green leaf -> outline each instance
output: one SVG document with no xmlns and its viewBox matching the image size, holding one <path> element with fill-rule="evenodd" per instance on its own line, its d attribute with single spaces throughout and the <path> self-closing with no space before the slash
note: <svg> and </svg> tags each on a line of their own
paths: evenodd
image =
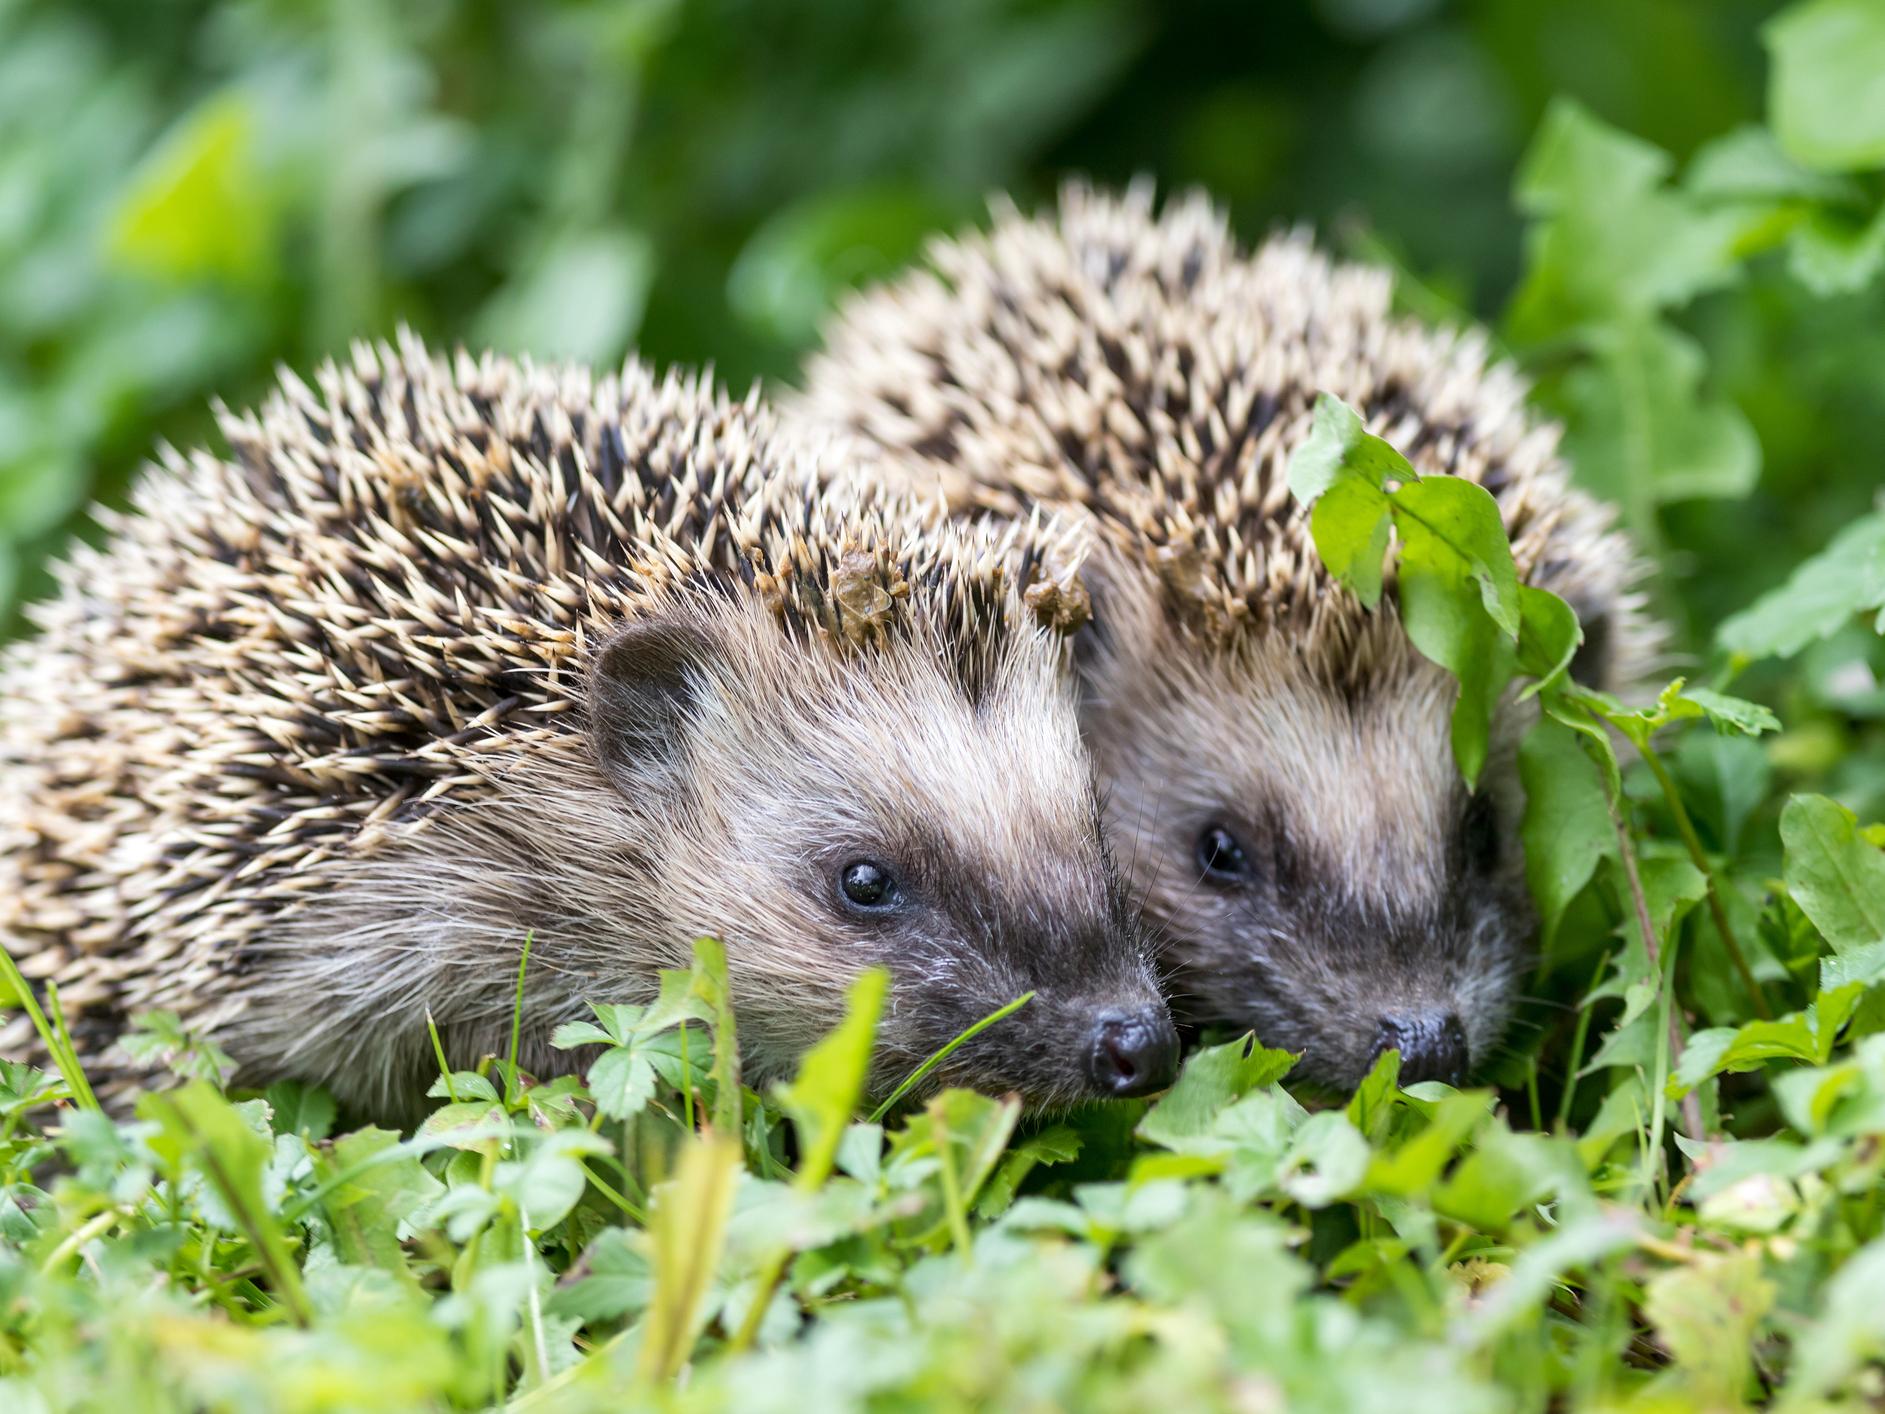
<svg viewBox="0 0 1885 1414">
<path fill-rule="evenodd" d="M 1885 207 L 1867 218 L 1836 210 L 1814 210 L 1794 228 L 1789 248 L 1789 270 L 1810 290 L 1822 297 L 1859 293 L 1873 282 L 1885 260 Z"/>
<path fill-rule="evenodd" d="M 1518 592 L 1520 619 L 1517 664 L 1518 670 L 1534 679 L 1521 696 L 1528 697 L 1555 685 L 1567 673 L 1584 636 L 1575 613 L 1568 604 L 1550 592 L 1528 585 L 1519 585 Z"/>
<path fill-rule="evenodd" d="M 1664 185 L 1673 164 L 1664 152 L 1601 122 L 1577 103 L 1561 99 L 1552 103 L 1522 164 L 1516 188 L 1517 204 L 1534 221 L 1527 234 L 1525 278 L 1507 310 L 1509 334 L 1522 344 L 1540 344 L 1675 306 L 1738 277 L 1738 247 L 1755 215 L 1739 208 L 1713 206 Z"/>
<path fill-rule="evenodd" d="M 1291 457 L 1287 475 L 1293 496 L 1312 507 L 1309 526 L 1319 554 L 1331 572 L 1371 609 L 1381 600 L 1384 561 L 1390 529 L 1389 502 L 1385 487 L 1391 481 L 1412 482 L 1418 479 L 1411 465 L 1391 445 L 1367 432 L 1359 414 L 1340 399 L 1324 392 L 1315 403 L 1311 434 Z"/>
<path fill-rule="evenodd" d="M 123 196 L 111 224 L 111 253 L 129 269 L 171 277 L 215 276 L 252 281 L 269 273 L 277 263 L 276 203 L 268 172 L 256 153 L 257 115 L 250 97 L 234 90 L 212 96 L 188 115 L 150 155 Z"/>
<path fill-rule="evenodd" d="M 1773 1020 L 1754 1021 L 1737 1028 L 1714 1028 L 1693 1033 L 1667 1089 L 1671 1098 L 1680 1098 L 1714 1075 L 1759 1069 L 1770 1059 L 1790 1059 L 1823 1066 L 1831 1055 L 1837 1036 L 1859 1004 L 1867 984 L 1853 982 L 1820 994 L 1811 1008 Z"/>
<path fill-rule="evenodd" d="M 1798 795 L 1789 800 L 1781 815 L 1780 830 L 1785 850 L 1784 877 L 1791 895 L 1838 954 L 1885 940 L 1885 853 L 1861 837 L 1854 814 L 1833 800 L 1819 795 Z"/>
<path fill-rule="evenodd" d="M 1290 1071 L 1297 1057 L 1286 1051 L 1261 1048 L 1250 1035 L 1239 1040 L 1195 1051 L 1188 1059 L 1177 1082 L 1140 1121 L 1136 1132 L 1144 1141 L 1182 1152 L 1220 1152 L 1226 1146 L 1210 1137 L 1219 1114 L 1251 1091 L 1274 1084 Z"/>
<path fill-rule="evenodd" d="M 866 1086 L 876 1026 L 888 987 L 888 973 L 873 967 L 862 972 L 850 988 L 848 1010 L 843 1022 L 803 1056 L 796 1079 L 774 1091 L 779 1105 L 792 1120 L 797 1131 L 801 1157 L 796 1181 L 803 1190 L 819 1188 L 831 1171 L 839 1144 Z"/>
<path fill-rule="evenodd" d="M 1763 1276 L 1760 1258 L 1750 1253 L 1735 1252 L 1724 1254 L 1698 1253 L 1694 1263 L 1665 1269 L 1648 1280 L 1643 1310 L 1670 1354 L 1698 1408 L 1739 1408 L 1752 1372 L 1755 1334 L 1776 1299 L 1777 1287 Z"/>
<path fill-rule="evenodd" d="M 1370 610 L 1379 603 L 1383 590 L 1384 562 L 1391 526 L 1388 496 L 1357 478 L 1351 477 L 1338 482 L 1318 498 L 1310 515 L 1311 534 L 1320 557 L 1334 575 Z"/>
<path fill-rule="evenodd" d="M 266 1198 L 263 1177 L 272 1152 L 271 1146 L 213 1086 L 206 1082 L 194 1081 L 170 1092 L 146 1094 L 138 1103 L 138 1114 L 157 1123 L 161 1135 L 152 1145 L 172 1159 L 201 1172 L 221 1199 L 238 1230 L 245 1236 L 268 1273 L 285 1305 L 298 1322 L 306 1325 L 310 1314 L 297 1266 L 278 1221 Z"/>
<path fill-rule="evenodd" d="M 1399 597 L 1408 636 L 1422 655 L 1453 673 L 1459 685 L 1452 717 L 1451 740 L 1456 764 L 1469 785 L 1475 784 L 1488 754 L 1491 718 L 1516 664 L 1517 603 L 1515 581 L 1512 586 L 1510 631 L 1488 613 L 1486 596 L 1478 572 L 1484 562 L 1466 554 L 1428 520 L 1395 517 L 1403 540 Z M 1419 484 L 1422 488 L 1444 484 L 1469 488 L 1469 483 L 1452 479 L 1433 478 Z M 1457 511 L 1476 504 L 1465 497 L 1445 497 Z M 1435 515 L 1433 519 L 1458 534 L 1461 528 L 1452 518 Z M 1483 488 L 1470 487 L 1487 499 Z M 1430 512 L 1440 502 L 1428 501 Z"/>
<path fill-rule="evenodd" d="M 1873 0 L 1810 0 L 1787 9 L 1767 25 L 1762 33 L 1772 59 L 1768 96 L 1770 123 L 1786 153 L 1810 169 L 1838 172 L 1885 167 L 1885 87 L 1878 79 L 1885 71 L 1885 11 Z"/>
<path fill-rule="evenodd" d="M 346 1179 L 325 1193 L 321 1201 L 341 1252 L 349 1262 L 374 1265 L 408 1283 L 417 1284 L 400 1240 L 403 1222 L 443 1195 L 445 1188 L 411 1153 L 396 1157 L 400 1137 L 394 1132 L 371 1127 L 345 1136 L 334 1144 L 333 1164 Z"/>
<path fill-rule="evenodd" d="M 1683 700 L 1700 708 L 1709 721 L 1721 732 L 1738 732 L 1749 737 L 1780 730 L 1781 723 L 1771 710 L 1762 705 L 1699 687 L 1685 688 L 1680 692 Z"/>
<path fill-rule="evenodd" d="M 1824 550 L 1801 564 L 1782 587 L 1765 594 L 1749 607 L 1721 622 L 1716 639 L 1723 649 L 1751 658 L 1790 657 L 1815 640 L 1826 638 L 1849 622 L 1854 614 L 1885 608 L 1885 513 L 1863 516 L 1845 529 Z"/>
<path fill-rule="evenodd" d="M 1805 1407 L 1806 1400 L 1844 1388 L 1867 1364 L 1885 1356 L 1885 1239 L 1876 1239 L 1850 1258 L 1821 1289 L 1818 1318 L 1802 1323 L 1795 1345 L 1792 1371 L 1787 1388 L 1789 1402 Z"/>
<path fill-rule="evenodd" d="M 586 1081 L 599 1110 L 611 1118 L 626 1119 L 640 1113 L 654 1093 L 657 1077 L 654 1067 L 646 1057 L 632 1047 L 612 1047 L 599 1056 L 587 1072 Z"/>
<path fill-rule="evenodd" d="M 1565 909 L 1590 880 L 1600 860 L 1616 855 L 1617 845 L 1602 777 L 1574 731 L 1557 722 L 1544 718 L 1526 736 L 1520 746 L 1519 769 L 1527 803 L 1521 831 L 1528 883 L 1538 907 L 1543 944 L 1549 947 Z"/>
<path fill-rule="evenodd" d="M 603 1229 L 588 1246 L 577 1266 L 546 1302 L 546 1311 L 553 1315 L 579 1317 L 588 1322 L 609 1321 L 646 1309 L 655 1287 L 648 1238 L 642 1232 L 616 1227 Z"/>
<path fill-rule="evenodd" d="M 1445 568 L 1449 576 L 1463 570 L 1478 590 L 1485 613 L 1508 638 L 1518 640 L 1521 616 L 1519 587 L 1513 558 L 1496 501 L 1485 488 L 1457 477 L 1438 476 L 1405 484 L 1393 494 L 1394 519 L 1403 543 L 1401 562 L 1403 578 Z"/>
<path fill-rule="evenodd" d="M 1853 203 L 1863 198 L 1859 184 L 1849 179 L 1816 172 L 1795 162 L 1781 147 L 1770 129 L 1760 125 L 1746 125 L 1704 144 L 1689 163 L 1682 184 L 1693 196 L 1720 201 L 1745 201 Z"/>
<path fill-rule="evenodd" d="M 1312 504 L 1341 481 L 1356 480 L 1379 491 L 1390 481 L 1411 482 L 1419 479 L 1410 463 L 1386 441 L 1367 432 L 1361 416 L 1341 398 L 1322 392 L 1313 407 L 1311 434 L 1291 456 L 1286 475 L 1291 494 L 1303 504 Z"/>
<path fill-rule="evenodd" d="M 299 1135 L 313 1142 L 322 1141 L 330 1135 L 337 1113 L 336 1101 L 325 1089 L 299 1081 L 287 1080 L 270 1085 L 264 1094 L 271 1110 L 271 1123 L 276 1133 Z"/>
<path fill-rule="evenodd" d="M 1623 504 L 1640 523 L 1656 505 L 1700 497 L 1746 496 L 1759 478 L 1760 444 L 1745 416 L 1730 402 L 1703 392 L 1704 357 L 1692 340 L 1663 324 L 1639 318 L 1607 326 L 1590 337 L 1594 360 L 1571 371 L 1564 380 L 1563 396 L 1572 419 L 1565 449 L 1585 486 L 1601 496 Z"/>
<path fill-rule="evenodd" d="M 1362 1183 L 1370 1164 L 1371 1152 L 1368 1142 L 1342 1112 L 1330 1110 L 1310 1115 L 1295 1135 L 1278 1168 L 1276 1183 L 1282 1193 L 1309 1208 L 1325 1207 L 1349 1195 Z"/>
</svg>

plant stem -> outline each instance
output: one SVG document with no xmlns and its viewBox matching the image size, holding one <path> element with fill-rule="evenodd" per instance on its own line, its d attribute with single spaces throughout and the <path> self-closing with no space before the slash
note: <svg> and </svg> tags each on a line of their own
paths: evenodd
<svg viewBox="0 0 1885 1414">
<path fill-rule="evenodd" d="M 1658 782 L 1692 862 L 1704 877 L 1706 900 L 1718 933 L 1749 994 L 1758 1015 L 1762 1020 L 1771 1020 L 1773 1014 L 1738 942 L 1721 901 L 1719 885 L 1673 779 L 1654 750 L 1645 743 L 1640 746 L 1640 754 Z"/>
<path fill-rule="evenodd" d="M 1620 855 L 1648 959 L 1652 967 L 1661 970 L 1660 953 L 1639 873 L 1634 849 L 1616 802 L 1609 802 L 1612 821 L 1619 843 Z M 1667 971 L 1663 984 L 1668 1005 L 1668 1066 L 1672 1071 L 1680 1061 L 1682 1049 L 1680 1013 L 1673 1000 L 1674 973 L 1672 965 Z M 1684 1120 L 1695 1138 L 1705 1137 L 1698 1096 L 1692 1090 L 1681 1102 Z M 1654 1097 L 1653 1152 L 1660 1152 L 1665 1076 L 1657 1077 Z"/>
</svg>

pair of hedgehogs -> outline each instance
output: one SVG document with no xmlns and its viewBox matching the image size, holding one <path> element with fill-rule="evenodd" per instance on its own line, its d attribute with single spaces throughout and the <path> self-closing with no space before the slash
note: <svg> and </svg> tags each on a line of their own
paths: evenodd
<svg viewBox="0 0 1885 1414">
<path fill-rule="evenodd" d="M 520 949 L 533 938 L 523 1006 L 524 1064 L 539 1073 L 564 1065 L 547 1038 L 589 1000 L 645 1000 L 703 933 L 724 939 L 749 1076 L 777 1077 L 839 1017 L 848 980 L 872 963 L 893 973 L 873 1082 L 887 1087 L 980 1017 L 1031 990 L 1032 1004 L 956 1051 L 935 1078 L 1058 1104 L 1159 1089 L 1175 1074 L 1180 1021 L 1253 1030 L 1329 1088 L 1351 1087 L 1385 1047 L 1400 1048 L 1404 1077 L 1464 1078 L 1495 1044 L 1512 1009 L 1532 932 L 1516 836 L 1515 703 L 1478 792 L 1465 789 L 1448 750 L 1453 681 L 1411 648 L 1389 605 L 1369 614 L 1321 568 L 1283 474 L 1321 389 L 1343 396 L 1423 471 L 1468 477 L 1497 497 L 1524 577 L 1571 600 L 1588 628 L 1584 673 L 1613 678 L 1645 639 L 1629 548 L 1568 478 L 1509 370 L 1487 366 L 1484 341 L 1394 319 L 1382 273 L 1332 264 L 1299 237 L 1242 252 L 1210 204 L 1070 189 L 1047 218 L 1000 210 L 991 232 L 936 246 L 930 269 L 849 303 L 783 414 L 728 400 L 705 379 L 435 358 L 409 339 L 284 386 L 258 415 L 223 417 L 227 454 L 165 455 L 102 550 L 79 549 L 0 679 L 0 935 L 31 978 L 56 980 L 81 1053 L 110 1090 L 131 1076 L 116 1037 L 136 1013 L 168 1007 L 231 1053 L 245 1082 L 309 1078 L 365 1114 L 410 1115 L 434 1073 L 428 1013 L 454 1065 L 502 1049 Z M 0 1055 L 29 1045 L 16 1017 Z"/>
</svg>

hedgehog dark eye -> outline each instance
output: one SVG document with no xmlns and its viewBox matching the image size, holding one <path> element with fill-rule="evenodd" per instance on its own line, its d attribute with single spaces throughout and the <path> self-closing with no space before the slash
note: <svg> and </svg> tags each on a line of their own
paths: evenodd
<svg viewBox="0 0 1885 1414">
<path fill-rule="evenodd" d="M 1221 826 L 1213 825 L 1202 831 L 1197 844 L 1197 861 L 1204 877 L 1212 881 L 1225 884 L 1241 882 L 1249 873 L 1249 863 L 1243 848 L 1235 836 Z"/>
<path fill-rule="evenodd" d="M 840 875 L 840 887 L 845 899 L 855 908 L 876 912 L 885 910 L 896 902 L 897 886 L 893 876 L 885 867 L 872 860 L 858 860 L 844 866 Z"/>
</svg>

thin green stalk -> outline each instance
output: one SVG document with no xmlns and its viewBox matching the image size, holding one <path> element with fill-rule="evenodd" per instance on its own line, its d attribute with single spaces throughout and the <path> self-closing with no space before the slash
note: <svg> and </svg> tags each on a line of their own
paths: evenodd
<svg viewBox="0 0 1885 1414">
<path fill-rule="evenodd" d="M 514 1105 L 521 1091 L 518 1081 L 518 1063 L 520 1048 L 523 996 L 526 970 L 534 936 L 534 931 L 526 934 L 520 958 L 515 987 L 512 1030 L 510 1038 L 505 1096 L 507 1107 Z"/>
<path fill-rule="evenodd" d="M 428 1007 L 426 1014 L 427 1027 L 441 1076 L 444 1082 L 449 1100 L 453 1103 L 458 1101 L 450 1067 L 442 1044 L 442 1040 L 433 1015 Z"/>
<path fill-rule="evenodd" d="M 1560 1132 L 1568 1130 L 1573 1099 L 1575 1095 L 1592 1015 L 1591 1004 L 1587 1001 L 1580 1007 L 1567 1063 L 1567 1074 L 1554 1129 Z M 1582 994 L 1586 998 L 1594 991 L 1608 969 L 1612 955 L 1611 950 L 1605 950 L 1599 957 L 1596 969 Z"/>
<path fill-rule="evenodd" d="M 617 1207 L 638 1225 L 645 1226 L 646 1220 L 643 1211 L 622 1194 L 598 1176 L 588 1164 L 578 1161 L 580 1167 L 591 1185 L 607 1200 Z"/>
<path fill-rule="evenodd" d="M 879 1123 L 903 1097 L 919 1084 L 957 1049 L 989 1027 L 1015 1012 L 1032 1000 L 1035 995 L 1031 990 L 976 1022 L 945 1045 L 908 1076 L 870 1116 L 870 1123 Z"/>
<path fill-rule="evenodd" d="M 1658 1161 L 1662 1152 L 1667 1075 L 1678 1065 L 1682 1051 L 1680 1017 L 1673 1000 L 1675 950 L 1672 945 L 1664 955 L 1657 942 L 1639 872 L 1634 848 L 1616 802 L 1611 800 L 1609 806 L 1629 890 L 1649 962 L 1662 973 L 1662 995 L 1660 1010 L 1665 1022 L 1658 1044 L 1658 1071 L 1653 1083 L 1652 1138 L 1649 1161 Z M 1682 1101 L 1684 1119 L 1693 1138 L 1705 1137 L 1698 1098 L 1692 1090 Z"/>
<path fill-rule="evenodd" d="M 1691 860 L 1704 877 L 1706 901 L 1718 933 L 1761 1019 L 1771 1020 L 1773 1014 L 1739 944 L 1721 901 L 1721 889 L 1674 781 L 1654 750 L 1644 743 L 1639 752 L 1658 782 Z"/>
</svg>

